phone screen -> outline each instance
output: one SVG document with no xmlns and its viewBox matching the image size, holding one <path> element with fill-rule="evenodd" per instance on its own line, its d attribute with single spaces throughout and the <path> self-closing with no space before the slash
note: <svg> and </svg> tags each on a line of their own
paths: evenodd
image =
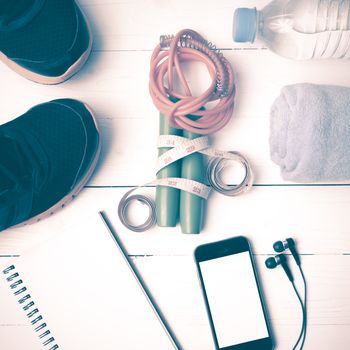
<svg viewBox="0 0 350 350">
<path fill-rule="evenodd" d="M 249 251 L 239 253 L 199 262 L 201 272 L 218 343 L 220 348 L 222 348 L 269 337 L 268 329 L 265 321 L 264 312 L 261 302 Z"/>
</svg>

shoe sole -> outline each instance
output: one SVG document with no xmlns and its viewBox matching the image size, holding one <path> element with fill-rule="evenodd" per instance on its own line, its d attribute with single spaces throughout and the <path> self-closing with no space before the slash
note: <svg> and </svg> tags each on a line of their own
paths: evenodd
<svg viewBox="0 0 350 350">
<path fill-rule="evenodd" d="M 89 44 L 87 49 L 82 55 L 63 75 L 55 77 L 51 77 L 38 74 L 31 71 L 21 66 L 10 59 L 4 54 L 0 51 L 0 61 L 2 62 L 12 70 L 19 74 L 27 79 L 37 83 L 48 85 L 53 85 L 61 83 L 71 78 L 74 74 L 78 72 L 86 62 L 92 50 L 92 43 L 93 43 L 91 26 L 84 13 L 76 2 L 76 6 L 78 6 L 85 20 L 89 34 Z"/>
<path fill-rule="evenodd" d="M 82 178 L 72 190 L 70 193 L 69 193 L 53 206 L 46 210 L 46 211 L 39 214 L 21 223 L 11 227 L 12 228 L 17 228 L 32 224 L 42 220 L 54 214 L 57 210 L 62 209 L 74 199 L 84 187 L 84 186 L 88 181 L 92 175 L 98 162 L 99 157 L 101 152 L 101 141 L 100 132 L 95 115 L 91 108 L 87 104 L 83 103 L 85 107 L 89 112 L 93 118 L 93 120 L 99 136 L 98 144 L 95 153 L 94 158 L 90 166 L 87 170 L 85 174 Z"/>
</svg>

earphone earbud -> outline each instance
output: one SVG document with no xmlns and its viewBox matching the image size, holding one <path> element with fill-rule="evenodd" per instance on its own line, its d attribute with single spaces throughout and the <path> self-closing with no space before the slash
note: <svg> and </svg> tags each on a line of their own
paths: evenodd
<svg viewBox="0 0 350 350">
<path fill-rule="evenodd" d="M 266 260 L 265 263 L 266 267 L 270 269 L 274 269 L 275 268 L 279 265 L 281 265 L 288 277 L 291 282 L 295 281 L 294 280 L 292 273 L 288 265 L 286 257 L 284 254 L 278 254 L 274 257 L 271 257 Z"/>
<path fill-rule="evenodd" d="M 298 338 L 293 348 L 295 350 L 301 341 L 301 345 L 299 349 L 300 350 L 304 349 L 303 348 L 306 337 L 307 325 L 307 286 L 305 277 L 302 269 L 299 255 L 297 251 L 295 242 L 292 238 L 288 238 L 284 241 L 278 241 L 273 244 L 274 249 L 278 254 L 274 257 L 269 257 L 265 262 L 266 267 L 270 269 L 274 269 L 279 265 L 281 265 L 293 286 L 295 292 L 301 305 L 303 317 L 302 327 Z M 286 254 L 280 254 L 287 249 L 289 249 L 300 271 L 301 276 L 303 280 L 304 286 L 304 303 L 295 285 L 293 276 L 288 264 Z"/>
<path fill-rule="evenodd" d="M 277 267 L 278 265 L 276 261 L 275 257 L 272 257 L 268 258 L 265 262 L 266 267 L 270 269 L 273 269 Z"/>
<path fill-rule="evenodd" d="M 296 245 L 294 240 L 292 238 L 288 238 L 284 241 L 278 241 L 273 244 L 274 251 L 275 250 L 277 253 L 281 253 L 287 249 L 289 249 L 295 260 L 298 266 L 302 265 L 301 264 L 300 258 L 298 253 L 296 249 Z"/>
</svg>

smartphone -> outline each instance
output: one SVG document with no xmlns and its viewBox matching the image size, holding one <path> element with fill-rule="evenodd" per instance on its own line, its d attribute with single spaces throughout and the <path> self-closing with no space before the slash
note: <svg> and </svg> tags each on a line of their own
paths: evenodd
<svg viewBox="0 0 350 350">
<path fill-rule="evenodd" d="M 273 350 L 273 345 L 270 328 L 267 321 L 267 315 L 261 292 L 250 246 L 247 238 L 241 236 L 225 240 L 202 245 L 197 247 L 194 254 L 205 302 L 216 350 Z"/>
</svg>

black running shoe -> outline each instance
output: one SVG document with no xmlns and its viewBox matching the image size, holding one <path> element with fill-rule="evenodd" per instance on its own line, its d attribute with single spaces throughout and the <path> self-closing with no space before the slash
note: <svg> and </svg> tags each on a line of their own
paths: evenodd
<svg viewBox="0 0 350 350">
<path fill-rule="evenodd" d="M 92 113 L 84 103 L 69 99 L 60 99 L 36 106 L 21 116 L 12 121 L 0 126 L 0 231 L 15 225 L 34 222 L 46 217 L 69 202 L 83 187 L 91 175 L 96 165 L 100 151 L 100 140 L 98 128 Z"/>
<path fill-rule="evenodd" d="M 56 84 L 64 81 L 69 78 L 80 69 L 87 59 L 91 51 L 92 45 L 92 37 L 90 28 L 83 14 L 74 0 L 0 0 L 0 59 L 12 69 L 23 76 L 33 81 L 45 84 Z"/>
</svg>

